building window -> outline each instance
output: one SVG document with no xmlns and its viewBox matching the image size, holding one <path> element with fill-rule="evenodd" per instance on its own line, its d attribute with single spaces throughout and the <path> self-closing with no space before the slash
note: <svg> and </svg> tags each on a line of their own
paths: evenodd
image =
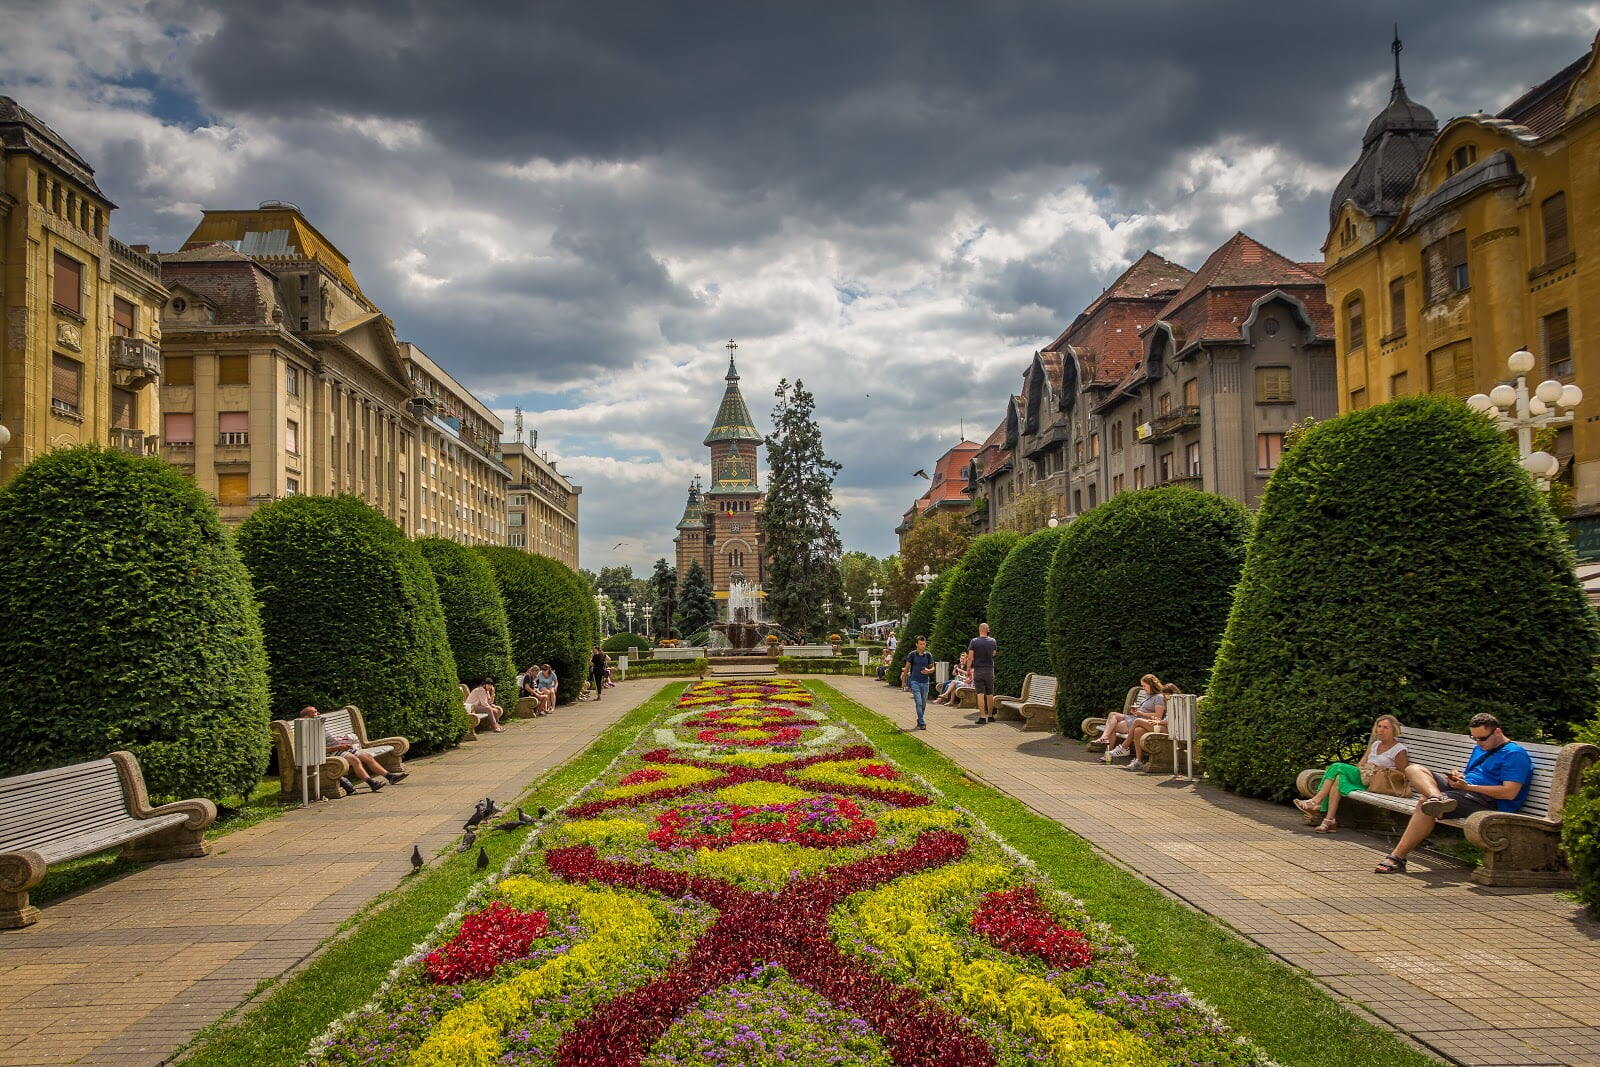
<svg viewBox="0 0 1600 1067">
<path fill-rule="evenodd" d="M 1350 406 L 1351 410 L 1363 410 L 1367 405 L 1365 388 L 1354 389 L 1350 393 Z"/>
<path fill-rule="evenodd" d="M 1568 314 L 1566 308 L 1542 317 L 1541 328 L 1548 377 L 1558 379 L 1570 379 L 1573 374 L 1573 366 Z"/>
<path fill-rule="evenodd" d="M 249 489 L 248 485 L 249 473 L 225 473 L 218 476 L 218 498 L 220 506 L 244 506 L 248 504 Z"/>
<path fill-rule="evenodd" d="M 1077 464 L 1082 464 L 1084 460 L 1084 442 L 1080 440 L 1074 443 L 1074 462 Z"/>
<path fill-rule="evenodd" d="M 83 266 L 80 262 L 58 251 L 54 255 L 53 303 L 59 309 L 80 315 L 82 311 L 82 288 Z"/>
<path fill-rule="evenodd" d="M 1201 461 L 1200 446 L 1198 442 L 1187 444 L 1185 457 L 1186 465 L 1186 474 L 1190 476 L 1198 476 L 1201 472 L 1200 465 Z"/>
<path fill-rule="evenodd" d="M 1389 391 L 1389 399 L 1409 395 L 1408 372 L 1400 372 L 1390 376 Z"/>
<path fill-rule="evenodd" d="M 1431 393 L 1464 397 L 1472 392 L 1476 381 L 1472 352 L 1467 344 L 1459 344 L 1434 351 L 1428 354 L 1428 388 Z"/>
<path fill-rule="evenodd" d="M 1359 295 L 1347 301 L 1345 315 L 1347 343 L 1347 351 L 1353 351 L 1364 347 L 1365 339 L 1364 312 L 1364 301 Z"/>
<path fill-rule="evenodd" d="M 1541 210 L 1544 238 L 1544 262 L 1550 263 L 1567 256 L 1570 250 L 1567 213 L 1564 193 L 1557 193 L 1542 201 Z"/>
<path fill-rule="evenodd" d="M 1353 218 L 1347 217 L 1341 232 L 1341 244 L 1348 245 L 1354 242 L 1357 238 L 1357 228 Z"/>
<path fill-rule="evenodd" d="M 285 486 L 285 492 L 286 496 L 295 496 L 300 494 L 300 483 L 298 478 L 290 476 L 286 477 Z"/>
<path fill-rule="evenodd" d="M 509 535 L 509 544 L 511 547 L 522 548 L 526 546 L 526 535 L 523 533 L 514 533 Z"/>
<path fill-rule="evenodd" d="M 1171 395 L 1168 391 L 1159 395 L 1157 403 L 1156 413 L 1158 417 L 1170 413 L 1171 407 Z"/>
<path fill-rule="evenodd" d="M 1112 489 L 1113 495 L 1119 494 L 1123 491 L 1124 483 L 1124 476 L 1120 474 L 1112 476 Z"/>
<path fill-rule="evenodd" d="M 80 413 L 82 375 L 83 365 L 77 360 L 55 353 L 52 363 L 52 377 L 51 406 L 54 411 L 76 415 Z"/>
<path fill-rule="evenodd" d="M 742 566 L 743 562 L 743 555 L 741 551 L 736 549 L 731 549 L 727 554 L 727 563 L 730 568 L 734 568 Z"/>
<path fill-rule="evenodd" d="M 1257 435 L 1257 470 L 1262 471 L 1270 471 L 1275 470 L 1281 460 L 1284 438 L 1283 433 L 1261 433 Z"/>
<path fill-rule="evenodd" d="M 120 297 L 113 297 L 113 333 L 117 336 L 134 336 L 136 328 L 136 311 L 133 303 Z"/>
<path fill-rule="evenodd" d="M 218 385 L 247 385 L 249 380 L 248 356 L 242 355 L 227 355 L 218 357 Z"/>
<path fill-rule="evenodd" d="M 286 376 L 285 383 L 287 396 L 300 396 L 300 373 L 299 368 L 289 365 L 286 369 Z"/>
<path fill-rule="evenodd" d="M 1423 265 L 1425 289 L 1425 301 L 1431 304 L 1468 289 L 1469 283 L 1466 236 L 1464 231 L 1457 231 L 1423 248 Z"/>
<path fill-rule="evenodd" d="M 1081 490 L 1073 490 L 1073 513 L 1077 514 L 1082 512 L 1082 494 Z"/>
<path fill-rule="evenodd" d="M 1172 476 L 1172 464 L 1173 454 L 1170 452 L 1160 455 L 1158 462 L 1158 482 L 1164 483 L 1170 480 Z"/>
<path fill-rule="evenodd" d="M 1091 458 L 1098 458 L 1101 452 L 1100 437 L 1098 433 L 1092 433 L 1089 438 L 1089 450 Z"/>
<path fill-rule="evenodd" d="M 1393 279 L 1389 285 L 1389 292 L 1391 319 L 1391 335 L 1395 337 L 1405 336 L 1406 330 L 1406 294 L 1404 277 Z"/>
<path fill-rule="evenodd" d="M 1088 502 L 1091 509 L 1097 506 L 1098 501 L 1097 488 L 1094 484 L 1090 484 L 1087 488 Z"/>
<path fill-rule="evenodd" d="M 135 399 L 132 391 L 125 389 L 113 387 L 111 391 L 111 424 L 112 428 L 129 429 L 134 429 Z"/>
<path fill-rule="evenodd" d="M 289 454 L 299 455 L 299 423 L 294 420 L 286 420 L 285 429 L 285 449 Z"/>
<path fill-rule="evenodd" d="M 1146 469 L 1144 465 L 1140 465 L 1135 467 L 1133 474 L 1133 488 L 1137 490 L 1146 487 Z"/>
<path fill-rule="evenodd" d="M 1450 176 L 1460 172 L 1475 163 L 1477 158 L 1475 145 L 1468 144 L 1457 147 L 1452 153 L 1446 164 L 1446 175 Z"/>
<path fill-rule="evenodd" d="M 1276 403 L 1288 403 L 1293 401 L 1291 368 L 1283 366 L 1264 366 L 1256 368 L 1255 374 L 1256 384 L 1256 400 L 1257 404 Z"/>
<path fill-rule="evenodd" d="M 507 518 L 508 526 L 521 527 L 525 525 L 525 513 L 521 512 L 509 512 Z"/>
<path fill-rule="evenodd" d="M 190 447 L 194 444 L 195 416 L 191 413 L 165 413 L 163 417 L 163 439 L 167 445 L 186 447 Z"/>
<path fill-rule="evenodd" d="M 162 385 L 171 386 L 192 386 L 194 382 L 194 357 L 182 356 L 172 356 L 163 358 L 162 373 Z"/>
<path fill-rule="evenodd" d="M 247 412 L 223 412 L 218 415 L 219 445 L 234 446 L 248 445 L 249 441 Z"/>
<path fill-rule="evenodd" d="M 1123 434 L 1123 425 L 1120 421 L 1113 424 L 1111 430 L 1111 450 L 1113 454 L 1120 453 L 1123 449 L 1124 445 Z"/>
<path fill-rule="evenodd" d="M 1199 384 L 1197 378 L 1192 378 L 1183 383 L 1183 405 L 1187 408 L 1198 408 L 1200 402 L 1199 393 Z"/>
</svg>

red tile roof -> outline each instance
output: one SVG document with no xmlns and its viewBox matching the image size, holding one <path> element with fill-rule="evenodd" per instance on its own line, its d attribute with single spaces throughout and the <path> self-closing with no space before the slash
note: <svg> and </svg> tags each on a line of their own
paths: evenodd
<svg viewBox="0 0 1600 1067">
<path fill-rule="evenodd" d="M 970 460 L 982 448 L 977 443 L 965 440 L 945 452 L 935 464 L 929 489 L 915 501 L 910 512 L 920 515 L 930 509 L 952 501 L 967 502 L 966 483 L 963 472 Z"/>
<path fill-rule="evenodd" d="M 1500 112 L 1497 117 L 1526 127 L 1536 135 L 1544 136 L 1561 128 L 1565 122 L 1565 103 L 1569 88 L 1581 73 L 1589 60 L 1588 52 L 1550 78 L 1528 90 Z"/>
<path fill-rule="evenodd" d="M 1060 351 L 1047 351 L 1039 352 L 1038 358 L 1052 393 L 1059 395 L 1062 385 L 1063 358 Z"/>
<path fill-rule="evenodd" d="M 1121 380 L 1138 361 L 1141 349 L 1138 333 L 1155 318 L 1155 312 L 1193 276 L 1187 269 L 1148 250 L 1119 276 L 1043 351 L 1063 353 L 1070 346 L 1083 364 L 1083 384 L 1111 385 Z"/>
<path fill-rule="evenodd" d="M 1325 301 L 1323 280 L 1319 274 L 1285 257 L 1241 232 L 1217 248 L 1178 294 L 1157 315 L 1184 335 L 1184 343 L 1208 340 L 1236 340 L 1255 300 L 1273 289 L 1283 289 L 1304 302 L 1320 334 L 1331 334 L 1332 314 Z"/>
<path fill-rule="evenodd" d="M 267 324 L 273 322 L 272 312 L 280 306 L 275 277 L 251 257 L 222 243 L 212 243 L 178 252 L 159 254 L 163 283 L 168 286 L 181 285 L 210 301 L 217 309 L 215 322 L 219 325 Z"/>
</svg>

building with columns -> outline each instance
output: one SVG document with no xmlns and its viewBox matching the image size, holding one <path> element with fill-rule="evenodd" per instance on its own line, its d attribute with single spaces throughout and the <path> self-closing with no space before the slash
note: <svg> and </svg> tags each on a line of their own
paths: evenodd
<svg viewBox="0 0 1600 1067">
<path fill-rule="evenodd" d="M 765 542 L 758 522 L 765 498 L 758 481 L 758 449 L 766 437 L 756 429 L 739 387 L 739 378 L 733 354 L 737 346 L 729 341 L 730 357 L 724 394 L 704 443 L 710 451 L 712 481 L 704 486 L 698 478 L 690 485 L 686 506 L 675 538 L 677 574 L 680 589 L 691 562 L 698 561 L 710 580 L 716 600 L 727 601 L 730 583 L 763 583 L 765 574 Z"/>
<path fill-rule="evenodd" d="M 536 448 L 536 432 L 530 431 L 529 441 L 501 442 L 500 459 L 510 472 L 510 483 L 507 490 L 506 545 L 554 558 L 575 570 L 579 568 L 579 497 L 583 488 L 573 483 L 557 470 L 555 462 Z"/>
</svg>

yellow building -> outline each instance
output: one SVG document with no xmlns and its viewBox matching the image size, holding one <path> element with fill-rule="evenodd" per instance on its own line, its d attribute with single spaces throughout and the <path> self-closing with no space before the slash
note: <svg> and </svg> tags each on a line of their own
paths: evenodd
<svg viewBox="0 0 1600 1067">
<path fill-rule="evenodd" d="M 511 473 L 511 483 L 508 489 L 505 544 L 556 559 L 575 570 L 579 568 L 579 499 L 582 489 L 559 472 L 547 456 L 536 451 L 536 435 L 528 444 L 521 441 L 503 442 L 500 447 L 501 459 Z"/>
<path fill-rule="evenodd" d="M 446 537 L 467 544 L 505 544 L 508 486 L 513 475 L 497 454 L 504 422 L 412 343 L 404 342 L 402 346 L 411 380 L 420 449 L 417 456 L 415 522 L 414 534 Z"/>
<path fill-rule="evenodd" d="M 1530 379 L 1579 383 L 1587 395 L 1573 426 L 1560 431 L 1554 450 L 1563 463 L 1562 478 L 1573 485 L 1578 514 L 1600 514 L 1600 426 L 1594 420 L 1600 398 L 1600 359 L 1591 352 L 1600 339 L 1600 79 L 1594 50 L 1492 116 L 1483 113 L 1456 118 L 1438 128 L 1430 111 L 1410 100 L 1400 79 L 1396 41 L 1396 72 L 1390 103 L 1367 130 L 1360 157 L 1338 186 L 1330 206 L 1330 230 L 1325 246 L 1327 298 L 1336 313 L 1340 407 L 1343 412 L 1411 393 L 1436 392 L 1465 398 L 1509 379 L 1506 356 L 1524 345 L 1538 358 Z"/>
<path fill-rule="evenodd" d="M 139 455 L 152 450 L 159 419 L 160 310 L 166 299 L 157 263 L 143 251 L 117 242 L 108 232 L 113 205 L 96 186 L 93 169 L 60 136 L 10 98 L 0 96 L 0 318 L 0 423 L 10 441 L 0 446 L 0 481 L 48 449 L 84 443 L 112 444 Z"/>
</svg>

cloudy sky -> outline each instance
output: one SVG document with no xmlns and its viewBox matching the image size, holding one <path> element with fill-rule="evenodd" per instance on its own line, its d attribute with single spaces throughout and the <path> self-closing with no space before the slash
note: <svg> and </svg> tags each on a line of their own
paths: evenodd
<svg viewBox="0 0 1600 1067">
<path fill-rule="evenodd" d="M 667 554 L 688 479 L 705 467 L 701 440 L 721 392 L 727 338 L 738 338 L 746 398 L 762 423 L 778 378 L 801 378 L 817 393 L 827 447 L 844 465 L 837 492 L 847 547 L 889 553 L 898 516 L 925 484 L 908 476 L 966 433 L 979 439 L 995 425 L 1030 356 L 1145 247 L 1196 268 L 1213 246 L 1241 228 L 1294 259 L 1318 258 L 1330 189 L 1357 153 L 1361 131 L 1389 92 L 1391 22 L 1401 21 L 1407 88 L 1441 117 L 1497 108 L 1586 51 L 1600 22 L 1600 5 L 1550 0 L 1308 3 L 1162 0 L 855 3 L 355 0 L 251 2 L 0 0 L 0 89 L 40 115 L 86 155 L 119 208 L 112 228 L 122 240 L 174 250 L 205 208 L 241 208 L 271 198 L 295 201 L 350 257 L 364 288 L 411 339 L 507 416 L 519 404 L 562 470 L 583 485 L 583 565 L 645 564 Z"/>
</svg>

